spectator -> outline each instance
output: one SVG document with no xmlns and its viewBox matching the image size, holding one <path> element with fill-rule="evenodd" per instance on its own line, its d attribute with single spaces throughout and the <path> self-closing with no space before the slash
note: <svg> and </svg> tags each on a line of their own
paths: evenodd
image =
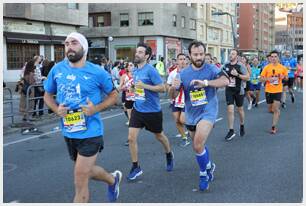
<svg viewBox="0 0 306 206">
<path fill-rule="evenodd" d="M 41 97 L 41 99 L 35 99 L 34 102 L 34 106 L 33 108 L 34 112 L 32 116 L 35 117 L 37 117 L 37 112 L 35 111 L 37 107 L 37 103 L 38 105 L 38 110 L 39 116 L 40 118 L 43 114 L 44 101 L 42 97 L 43 97 L 44 91 L 42 85 L 41 87 L 36 86 L 38 87 L 34 87 L 34 98 Z M 35 56 L 34 59 L 34 67 L 35 65 L 34 74 L 35 84 L 37 85 L 41 85 L 43 80 L 47 78 L 44 76 L 42 76 L 41 70 L 42 64 L 41 66 L 42 60 L 42 56 Z"/>
<path fill-rule="evenodd" d="M 19 110 L 23 115 L 23 121 L 27 121 L 26 117 L 29 109 L 30 111 L 32 107 L 33 109 L 34 102 L 32 101 L 28 102 L 30 103 L 28 109 L 26 107 L 26 93 L 28 89 L 28 87 L 35 84 L 34 72 L 35 68 L 34 62 L 35 61 L 31 60 L 27 62 L 25 69 L 23 78 L 20 81 L 19 88 L 18 90 L 20 94 L 20 99 Z M 32 88 L 29 93 L 29 98 L 33 98 L 34 97 L 34 93 Z"/>
<path fill-rule="evenodd" d="M 221 68 L 222 65 L 219 63 L 217 57 L 213 57 L 213 63 L 219 68 Z"/>
</svg>

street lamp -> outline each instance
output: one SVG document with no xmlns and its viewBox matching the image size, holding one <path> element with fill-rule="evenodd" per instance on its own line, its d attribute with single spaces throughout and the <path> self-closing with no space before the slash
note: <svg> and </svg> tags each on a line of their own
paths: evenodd
<svg viewBox="0 0 306 206">
<path fill-rule="evenodd" d="M 234 29 L 233 18 L 234 16 L 231 14 L 227 12 L 212 12 L 213 17 L 214 16 L 216 15 L 218 16 L 222 15 L 226 15 L 230 16 L 232 31 L 233 40 L 234 48 L 237 48 L 237 40 L 236 33 Z"/>
<path fill-rule="evenodd" d="M 108 39 L 108 56 L 109 60 L 111 60 L 110 57 L 111 50 L 110 47 L 110 42 L 113 41 L 113 37 L 111 36 L 109 36 Z"/>
</svg>

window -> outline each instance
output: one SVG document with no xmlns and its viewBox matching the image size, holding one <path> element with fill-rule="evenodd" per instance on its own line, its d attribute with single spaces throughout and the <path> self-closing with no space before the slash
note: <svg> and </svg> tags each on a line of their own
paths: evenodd
<svg viewBox="0 0 306 206">
<path fill-rule="evenodd" d="M 64 45 L 54 45 L 54 58 L 55 62 L 58 62 L 64 59 L 65 55 L 64 49 L 65 49 Z"/>
<path fill-rule="evenodd" d="M 77 3 L 68 3 L 68 9 L 79 9 L 79 4 Z"/>
<path fill-rule="evenodd" d="M 89 27 L 93 27 L 93 17 L 91 16 L 89 16 L 88 21 L 89 21 L 88 24 Z"/>
<path fill-rule="evenodd" d="M 153 12 L 144 12 L 142 13 L 138 13 L 138 26 L 153 25 L 154 23 L 153 16 Z"/>
<path fill-rule="evenodd" d="M 120 26 L 123 27 L 128 27 L 129 25 L 129 17 L 128 13 L 124 13 L 120 14 Z"/>
<path fill-rule="evenodd" d="M 173 19 L 172 22 L 174 27 L 176 27 L 177 21 L 177 16 L 175 15 L 173 15 Z"/>
<path fill-rule="evenodd" d="M 181 27 L 184 28 L 185 28 L 185 18 L 186 17 L 182 16 L 181 21 Z"/>
<path fill-rule="evenodd" d="M 25 62 L 33 58 L 34 55 L 38 55 L 39 53 L 39 45 L 37 44 L 24 44 L 12 43 L 8 43 L 7 46 L 7 66 L 8 70 L 20 70 L 23 66 Z"/>
<path fill-rule="evenodd" d="M 194 19 L 190 19 L 190 29 L 192 30 L 196 30 L 196 20 Z"/>
<path fill-rule="evenodd" d="M 97 19 L 97 27 L 103 27 L 104 25 L 104 16 L 98 16 Z"/>
<path fill-rule="evenodd" d="M 89 17 L 89 23 L 91 18 L 92 18 L 94 28 L 95 27 L 100 27 L 111 26 L 111 14 L 110 12 L 107 12 L 103 13 L 99 13 L 93 14 L 89 14 L 88 19 Z"/>
</svg>

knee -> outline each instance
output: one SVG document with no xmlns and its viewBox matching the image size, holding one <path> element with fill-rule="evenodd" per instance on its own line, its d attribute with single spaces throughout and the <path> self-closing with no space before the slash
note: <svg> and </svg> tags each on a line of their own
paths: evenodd
<svg viewBox="0 0 306 206">
<path fill-rule="evenodd" d="M 164 137 L 163 133 L 156 133 L 155 136 L 157 140 L 161 141 Z"/>
<path fill-rule="evenodd" d="M 204 146 L 201 144 L 195 141 L 193 144 L 193 148 L 196 153 L 199 154 L 203 152 Z"/>
<path fill-rule="evenodd" d="M 227 108 L 228 115 L 229 114 L 231 115 L 234 114 L 234 108 L 232 107 L 231 107 Z"/>
<path fill-rule="evenodd" d="M 129 134 L 128 139 L 129 144 L 136 144 L 136 137 L 134 135 L 130 135 Z"/>
<path fill-rule="evenodd" d="M 90 170 L 87 169 L 85 170 L 76 169 L 75 172 L 74 176 L 75 175 L 74 181 L 75 185 L 79 187 L 82 186 L 87 183 L 90 176 Z"/>
</svg>

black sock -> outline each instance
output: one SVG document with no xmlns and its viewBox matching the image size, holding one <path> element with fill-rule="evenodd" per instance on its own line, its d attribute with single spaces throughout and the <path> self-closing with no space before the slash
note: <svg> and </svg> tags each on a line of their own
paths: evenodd
<svg viewBox="0 0 306 206">
<path fill-rule="evenodd" d="M 231 129 L 228 131 L 233 132 L 234 132 L 234 129 Z"/>
<path fill-rule="evenodd" d="M 166 155 L 167 159 L 171 159 L 172 157 L 172 153 L 170 152 L 168 153 L 166 153 Z"/>
<path fill-rule="evenodd" d="M 138 162 L 133 162 L 133 166 L 131 167 L 135 168 L 139 167 Z"/>
<path fill-rule="evenodd" d="M 240 124 L 240 128 L 244 128 L 244 127 L 243 123 L 241 126 Z"/>
<path fill-rule="evenodd" d="M 273 131 L 275 128 L 275 126 L 272 126 Z"/>
</svg>

